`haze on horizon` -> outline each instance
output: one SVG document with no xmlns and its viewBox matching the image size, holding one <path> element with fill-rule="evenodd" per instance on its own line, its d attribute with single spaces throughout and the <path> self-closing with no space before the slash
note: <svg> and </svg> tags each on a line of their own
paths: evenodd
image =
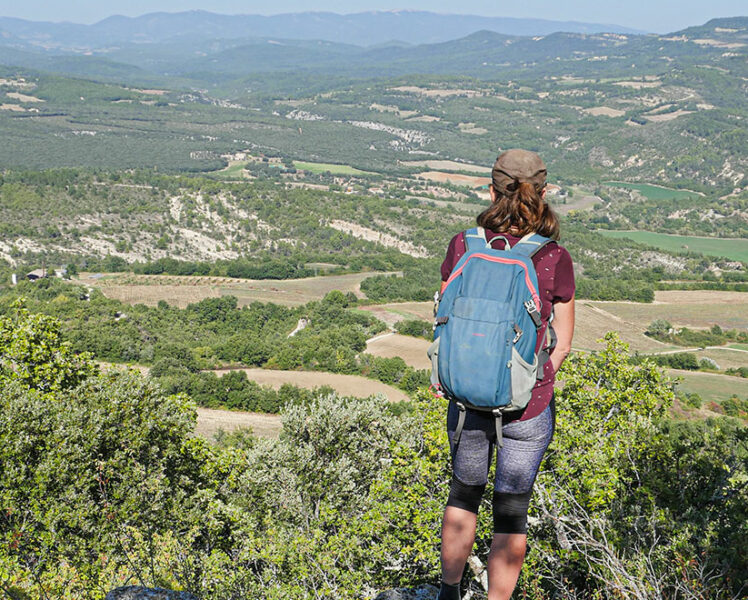
<svg viewBox="0 0 748 600">
<path fill-rule="evenodd" d="M 257 0 L 75 0 L 63 3 L 52 0 L 28 0 L 23 3 L 0 0 L 0 16 L 20 18 L 37 21 L 93 23 L 113 15 L 137 16 L 154 12 L 179 12 L 191 10 L 202 10 L 225 14 L 278 14 L 294 12 L 327 11 L 345 14 L 368 11 L 393 10 L 419 10 L 442 13 L 481 15 L 496 17 L 533 18 L 561 21 L 608 23 L 651 32 L 665 33 L 704 23 L 712 18 L 737 16 L 747 13 L 745 0 L 713 0 L 708 3 L 695 0 L 630 0 L 626 2 L 601 2 L 597 0 L 570 0 L 562 4 L 552 0 L 530 0 L 514 5 L 501 5 L 485 0 L 464 0 L 456 12 L 453 2 L 445 0 L 409 0 L 406 4 L 384 0 L 317 0 L 312 4 L 303 0 L 280 0 L 272 5 L 274 10 L 268 11 L 268 4 Z"/>
</svg>

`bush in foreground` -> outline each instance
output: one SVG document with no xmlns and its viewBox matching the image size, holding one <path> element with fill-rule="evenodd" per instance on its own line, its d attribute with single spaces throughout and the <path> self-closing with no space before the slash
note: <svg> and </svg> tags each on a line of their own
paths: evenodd
<svg viewBox="0 0 748 600">
<path fill-rule="evenodd" d="M 189 590 L 203 598 L 336 599 L 373 597 L 378 589 L 439 581 L 438 536 L 449 480 L 443 401 L 419 391 L 412 414 L 395 416 L 383 399 L 355 400 L 329 395 L 285 408 L 283 432 L 278 440 L 253 439 L 245 434 L 214 448 L 192 435 L 194 407 L 184 396 L 169 396 L 136 373 L 97 374 L 93 369 L 83 379 L 49 390 L 68 357 L 62 346 L 49 354 L 45 373 L 32 385 L 4 370 L 0 376 L 0 590 L 8 597 L 101 598 L 108 589 L 130 582 Z M 518 592 L 528 598 L 730 598 L 740 594 L 748 563 L 741 541 L 746 538 L 748 437 L 746 428 L 729 419 L 696 423 L 673 423 L 665 417 L 672 394 L 669 383 L 653 363 L 630 364 L 623 345 L 612 335 L 603 353 L 575 356 L 563 370 L 564 387 L 558 394 L 557 435 L 540 475 L 531 511 L 530 550 Z M 478 543 L 464 582 L 481 596 L 481 579 L 490 540 L 490 489 L 481 513 Z M 55 324 L 23 313 L 0 324 L 1 340 L 36 339 Z M 11 353 L 6 340 L 0 348 L 1 361 Z"/>
</svg>

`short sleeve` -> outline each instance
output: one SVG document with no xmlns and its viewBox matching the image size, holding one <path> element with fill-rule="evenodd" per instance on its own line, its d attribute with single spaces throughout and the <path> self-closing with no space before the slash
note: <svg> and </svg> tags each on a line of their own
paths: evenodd
<svg viewBox="0 0 748 600">
<path fill-rule="evenodd" d="M 454 236 L 451 240 L 448 246 L 446 256 L 441 266 L 441 275 L 442 281 L 447 281 L 454 267 L 460 259 L 465 254 L 465 246 L 464 239 L 461 233 Z"/>
<path fill-rule="evenodd" d="M 571 257 L 567 250 L 563 247 L 559 247 L 559 258 L 555 267 L 553 293 L 552 303 L 562 302 L 561 303 L 570 301 L 574 297 L 575 289 L 575 283 L 573 265 Z"/>
</svg>

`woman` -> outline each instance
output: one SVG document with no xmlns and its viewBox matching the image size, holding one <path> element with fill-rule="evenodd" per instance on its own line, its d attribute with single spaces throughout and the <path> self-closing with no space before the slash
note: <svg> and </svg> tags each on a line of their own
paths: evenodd
<svg viewBox="0 0 748 600">
<path fill-rule="evenodd" d="M 508 600 L 515 587 L 526 552 L 527 512 L 533 485 L 543 456 L 553 436 L 555 419 L 553 393 L 555 374 L 570 351 L 574 326 L 574 275 L 570 254 L 557 243 L 550 243 L 539 250 L 532 260 L 538 276 L 542 321 L 545 328 L 553 312 L 552 326 L 557 341 L 543 370 L 543 377 L 533 389 L 531 400 L 525 410 L 505 415 L 502 428 L 503 447 L 497 449 L 497 461 L 493 497 L 494 533 L 488 559 L 489 600 Z M 447 425 L 453 457 L 453 474 L 449 498 L 443 519 L 441 558 L 443 574 L 439 600 L 459 600 L 459 583 L 474 543 L 478 508 L 487 482 L 488 472 L 496 440 L 494 415 L 469 410 L 457 449 L 454 444 L 459 410 L 452 401 L 448 412 Z M 486 230 L 487 240 L 502 234 L 513 247 L 525 234 L 535 232 L 554 240 L 559 239 L 559 221 L 545 200 L 546 166 L 537 154 L 523 150 L 509 150 L 499 156 L 492 170 L 491 206 L 478 216 L 477 223 Z M 463 233 L 451 239 L 442 269 L 442 292 L 452 270 L 466 250 Z"/>
</svg>

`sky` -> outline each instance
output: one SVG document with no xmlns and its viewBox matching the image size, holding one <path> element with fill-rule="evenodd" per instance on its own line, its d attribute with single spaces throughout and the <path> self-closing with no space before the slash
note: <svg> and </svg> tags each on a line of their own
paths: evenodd
<svg viewBox="0 0 748 600">
<path fill-rule="evenodd" d="M 23 0 L 0 0 L 0 16 L 15 17 L 38 21 L 66 21 L 80 23 L 92 23 L 115 14 L 135 16 L 157 11 L 172 12 L 197 9 L 226 14 L 275 14 L 291 12 L 320 11 L 351 13 L 373 10 L 411 9 L 437 12 L 512 17 L 530 17 L 564 21 L 569 20 L 620 25 L 651 32 L 664 33 L 703 23 L 714 17 L 748 15 L 748 0 L 527 0 L 512 3 L 493 0 L 462 0 L 458 3 L 444 0 L 278 0 L 270 3 L 265 0 Z"/>
</svg>

